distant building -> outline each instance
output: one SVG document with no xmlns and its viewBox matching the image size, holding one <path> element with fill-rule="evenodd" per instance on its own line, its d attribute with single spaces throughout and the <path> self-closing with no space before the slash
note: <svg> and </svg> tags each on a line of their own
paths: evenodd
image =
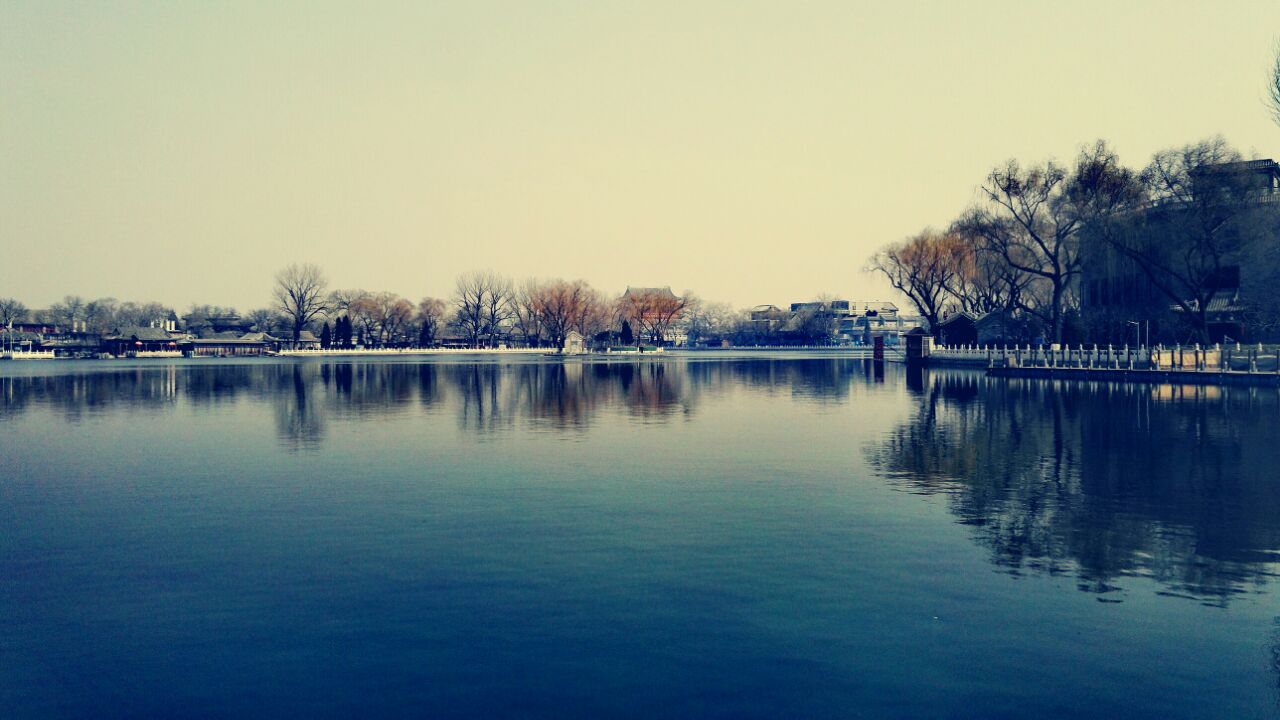
<svg viewBox="0 0 1280 720">
<path fill-rule="evenodd" d="M 1254 160 L 1223 163 L 1202 166 L 1191 171 L 1192 193 L 1196 195 L 1207 193 L 1228 193 L 1235 197 L 1267 195 L 1280 193 L 1280 165 L 1271 159 Z"/>
<path fill-rule="evenodd" d="M 957 312 L 940 321 L 939 326 L 940 341 L 943 346 L 976 345 L 978 341 L 976 321 L 975 316 L 967 312 Z"/>
<path fill-rule="evenodd" d="M 185 355 L 199 357 L 260 356 L 277 347 L 279 340 L 264 333 L 253 333 L 239 334 L 229 331 L 209 337 L 192 338 L 185 341 L 182 346 Z"/>
<path fill-rule="evenodd" d="M 562 353 L 572 355 L 581 354 L 586 351 L 585 340 L 582 334 L 575 330 L 570 330 L 566 335 L 562 349 Z"/>
<path fill-rule="evenodd" d="M 839 344 L 870 344 L 875 336 L 884 336 L 889 344 L 896 344 L 898 335 L 919 323 L 905 322 L 896 305 L 890 302 L 860 302 L 840 299 L 790 303 L 786 310 L 773 305 L 759 305 L 749 310 L 749 321 L 756 336 L 771 336 L 783 343 L 833 342 Z"/>
<path fill-rule="evenodd" d="M 11 329 L 15 332 L 22 332 L 42 336 L 60 334 L 58 326 L 52 323 L 36 322 L 15 322 L 11 324 Z"/>
<path fill-rule="evenodd" d="M 670 287 L 628 287 L 619 300 L 623 313 L 638 341 L 643 334 L 645 340 L 681 346 L 687 342 L 687 335 L 678 323 L 683 313 L 685 300 L 674 294 Z M 655 329 L 659 337 L 654 337 Z"/>
<path fill-rule="evenodd" d="M 295 341 L 291 336 L 278 341 L 280 349 L 288 349 L 305 350 L 320 349 L 321 345 L 320 339 L 315 336 L 310 330 L 302 330 L 299 334 L 299 338 Z M 264 333 L 257 333 L 264 335 Z"/>
<path fill-rule="evenodd" d="M 183 326 L 189 330 L 206 337 L 225 332 L 233 332 L 241 334 L 251 331 L 253 327 L 252 321 L 242 318 L 238 315 L 225 315 L 204 317 L 197 315 L 189 314 L 183 317 Z M 176 329 L 177 321 L 176 316 L 171 319 Z"/>
<path fill-rule="evenodd" d="M 1242 233 L 1237 241 L 1220 243 L 1229 252 L 1221 256 L 1217 269 L 1203 276 L 1196 270 L 1190 271 L 1201 292 L 1212 291 L 1207 304 L 1208 333 L 1212 341 L 1247 339 L 1244 318 L 1251 298 L 1272 293 L 1268 277 L 1255 275 L 1259 266 L 1249 248 L 1258 249 L 1256 242 L 1245 241 L 1254 228 L 1244 211 L 1280 209 L 1280 165 L 1270 159 L 1208 165 L 1192 171 L 1190 196 L 1196 201 L 1207 200 L 1209 210 L 1224 212 L 1217 234 Z M 1183 311 L 1156 283 L 1139 263 L 1100 239 L 1084 244 L 1078 291 L 1082 321 L 1087 335 L 1098 340 L 1132 341 L 1135 321 L 1148 322 L 1152 337 L 1185 338 L 1174 333 Z M 1190 203 L 1171 199 L 1148 206 L 1132 215 L 1132 223 L 1146 225 L 1141 230 L 1164 240 L 1170 254 L 1168 265 L 1185 275 L 1185 259 L 1178 255 L 1177 233 L 1167 236 L 1163 232 L 1177 227 Z M 1197 311 L 1200 303 L 1192 296 L 1181 299 Z M 1273 245 L 1277 240 L 1273 232 L 1262 240 Z M 1167 288 L 1183 287 L 1165 277 Z M 1245 218 L 1238 223 L 1232 217 Z"/>
<path fill-rule="evenodd" d="M 791 315 L 774 305 L 759 305 L 749 311 L 750 322 L 756 333 L 763 335 L 775 333 L 790 319 Z"/>
<path fill-rule="evenodd" d="M 179 351 L 178 342 L 181 338 L 175 337 L 162 328 L 150 327 L 124 327 L 116 330 L 102 338 L 100 346 L 102 351 L 118 356 L 126 356 L 139 353 L 146 353 Z"/>
<path fill-rule="evenodd" d="M 991 345 L 1000 346 L 1016 344 L 1020 338 L 1020 324 L 1011 312 L 998 310 L 981 315 L 974 319 L 976 343 L 980 345 Z"/>
</svg>

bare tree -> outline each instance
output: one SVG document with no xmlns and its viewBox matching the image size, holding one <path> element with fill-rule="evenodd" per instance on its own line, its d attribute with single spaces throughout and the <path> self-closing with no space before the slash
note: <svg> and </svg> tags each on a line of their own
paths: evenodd
<svg viewBox="0 0 1280 720">
<path fill-rule="evenodd" d="M 84 318 L 85 302 L 80 296 L 66 295 L 62 301 L 49 306 L 49 314 L 54 321 L 66 330 L 74 332 L 78 330 Z"/>
<path fill-rule="evenodd" d="M 379 340 L 378 329 L 381 311 L 377 298 L 371 293 L 366 293 L 351 300 L 347 307 L 345 314 L 351 322 L 360 339 L 367 343 L 377 344 Z"/>
<path fill-rule="evenodd" d="M 414 308 L 410 302 L 394 293 L 384 292 L 375 295 L 374 300 L 376 312 L 376 325 L 379 342 L 384 345 L 400 341 L 404 331 L 412 320 Z"/>
<path fill-rule="evenodd" d="M 280 309 L 291 321 L 293 339 L 295 343 L 300 339 L 301 333 L 313 319 L 325 312 L 327 305 L 325 297 L 327 289 L 327 281 L 322 271 L 317 265 L 308 263 L 290 265 L 278 272 L 275 278 L 274 295 Z"/>
<path fill-rule="evenodd" d="M 1266 103 L 1274 121 L 1280 125 L 1280 43 L 1276 43 L 1275 56 L 1268 77 L 1268 81 L 1266 89 Z"/>
<path fill-rule="evenodd" d="M 903 293 L 926 321 L 934 335 L 938 335 L 941 317 L 950 297 L 948 289 L 954 282 L 957 266 L 954 249 L 958 242 L 956 236 L 927 229 L 899 243 L 885 248 L 871 258 L 867 269 L 884 274 L 894 288 Z"/>
<path fill-rule="evenodd" d="M 707 341 L 721 340 L 734 333 L 742 314 L 725 303 L 703 301 L 701 298 L 690 297 L 691 293 L 686 293 L 687 301 L 681 324 L 690 345 Z"/>
<path fill-rule="evenodd" d="M 629 288 L 619 301 L 619 309 L 625 320 L 642 335 L 648 336 L 651 343 L 660 344 L 667 339 L 669 330 L 673 323 L 680 318 L 686 306 L 686 300 L 674 294 L 669 287 L 657 288 Z"/>
<path fill-rule="evenodd" d="M 103 298 L 84 304 L 84 321 L 87 328 L 92 331 L 100 331 L 128 327 L 161 327 L 175 315 L 172 309 L 158 302 L 141 303 L 133 301 L 118 302 L 113 298 Z"/>
<path fill-rule="evenodd" d="M 269 333 L 273 332 L 281 323 L 281 318 L 277 312 L 269 308 L 260 308 L 252 311 L 247 315 L 246 319 L 252 323 L 254 330 L 258 332 Z"/>
<path fill-rule="evenodd" d="M 1014 312 L 1025 299 L 1027 287 L 1032 283 L 1032 276 L 1012 266 L 985 244 L 981 236 L 971 233 L 963 222 L 957 222 L 949 231 L 955 241 L 952 249 L 956 270 L 946 287 L 949 297 L 961 310 L 978 315 L 996 311 Z"/>
<path fill-rule="evenodd" d="M 230 307 L 193 304 L 184 318 L 186 331 L 198 334 L 212 329 L 211 318 L 224 318 L 238 315 L 237 309 Z M 134 310 L 141 316 L 145 311 L 143 307 L 135 306 Z"/>
<path fill-rule="evenodd" d="M 328 305 L 327 312 L 336 317 L 347 313 L 347 311 L 352 302 L 370 295 L 368 292 L 362 289 L 341 289 L 332 291 L 329 295 L 327 305 Z"/>
<path fill-rule="evenodd" d="M 479 346 L 479 339 L 483 333 L 484 303 L 489 290 L 488 280 L 489 274 L 476 272 L 457 278 L 452 303 L 454 307 L 454 315 L 451 322 L 466 338 L 470 347 L 475 348 Z"/>
<path fill-rule="evenodd" d="M 485 298 L 482 307 L 485 330 L 488 337 L 488 346 L 492 348 L 497 347 L 497 339 L 506 332 L 513 313 L 511 301 L 514 293 L 513 283 L 509 279 L 492 275 L 489 293 Z"/>
<path fill-rule="evenodd" d="M 1022 309 L 1041 318 L 1049 326 L 1054 343 L 1062 340 L 1066 314 L 1073 301 L 1074 284 L 1081 271 L 1080 233 L 1086 223 L 1096 222 L 1130 208 L 1134 197 L 1134 174 L 1119 165 L 1117 157 L 1100 141 L 1082 150 L 1073 169 L 1064 168 L 1053 161 L 1023 169 L 1015 159 L 992 171 L 981 190 L 987 201 L 967 214 L 960 224 L 968 234 L 983 237 L 985 249 L 996 254 L 1013 269 L 1039 280 L 1046 287 L 1047 301 L 1042 305 L 1021 304 Z"/>
<path fill-rule="evenodd" d="M 459 277 L 456 282 L 453 304 L 455 309 L 453 325 L 463 333 L 472 347 L 479 347 L 482 338 L 491 347 L 495 346 L 498 336 L 505 331 L 507 325 L 512 316 L 512 305 L 513 287 L 511 281 L 490 272 L 474 272 Z"/>
<path fill-rule="evenodd" d="M 537 301 L 542 285 L 535 278 L 524 281 L 513 293 L 512 300 L 512 318 L 513 326 L 528 347 L 537 347 L 541 345 L 543 333 L 542 320 L 537 305 Z"/>
<path fill-rule="evenodd" d="M 427 297 L 419 302 L 417 320 L 419 324 L 419 344 L 426 348 L 435 345 L 438 340 L 440 329 L 445 319 L 446 306 L 443 300 Z"/>
<path fill-rule="evenodd" d="M 592 328 L 599 314 L 600 297 L 584 280 L 569 282 L 562 280 L 553 280 L 534 289 L 532 303 L 543 332 L 552 347 L 562 347 L 569 332 L 576 330 L 585 336 Z"/>
<path fill-rule="evenodd" d="M 698 343 L 705 337 L 707 331 L 708 323 L 703 299 L 689 291 L 685 293 L 685 308 L 677 324 L 678 328 L 684 333 L 687 343 L 691 345 Z"/>
<path fill-rule="evenodd" d="M 1262 225 L 1253 216 L 1262 211 L 1251 201 L 1251 178 L 1236 165 L 1242 156 L 1220 136 L 1157 153 L 1140 177 L 1152 203 L 1141 212 L 1103 227 L 1103 235 L 1111 245 L 1140 268 L 1149 281 L 1190 320 L 1201 342 L 1209 341 L 1209 306 L 1219 290 L 1238 288 L 1240 260 L 1258 237 Z"/>
<path fill-rule="evenodd" d="M 95 300 L 87 302 L 84 307 L 84 326 L 87 331 L 94 332 L 102 332 L 110 330 L 115 323 L 118 304 L 115 298 L 100 298 Z"/>
<path fill-rule="evenodd" d="M 154 318 L 148 307 L 134 301 L 126 301 L 119 304 L 115 309 L 111 325 L 118 328 L 147 326 Z"/>
<path fill-rule="evenodd" d="M 28 308 L 21 302 L 13 298 L 2 298 L 0 301 L 0 325 L 7 327 L 11 326 L 15 323 L 19 323 L 25 321 L 29 312 Z"/>
<path fill-rule="evenodd" d="M 610 325 L 612 309 L 610 304 L 601 292 L 584 283 L 574 315 L 571 321 L 571 328 L 577 331 L 586 338 L 591 338 L 607 330 Z"/>
</svg>

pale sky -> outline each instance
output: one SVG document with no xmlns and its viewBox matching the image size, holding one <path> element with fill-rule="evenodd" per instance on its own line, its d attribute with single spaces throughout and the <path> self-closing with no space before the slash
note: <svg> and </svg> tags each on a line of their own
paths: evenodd
<svg viewBox="0 0 1280 720">
<path fill-rule="evenodd" d="M 583 278 L 612 293 L 631 285 L 667 285 L 738 306 L 806 300 L 824 291 L 855 300 L 893 298 L 885 283 L 861 270 L 874 249 L 930 225 L 944 226 L 975 199 L 975 188 L 991 167 L 1008 158 L 1070 160 L 1080 145 L 1105 137 L 1129 164 L 1142 166 L 1154 151 L 1220 133 L 1245 153 L 1280 158 L 1280 133 L 1261 101 L 1280 26 L 1280 1 L 1122 2 L 743 2 L 329 2 L 69 3 L 4 1 L 0 6 L 0 292 L 40 308 L 66 294 L 161 302 L 183 309 L 194 302 L 237 306 L 242 312 L 268 304 L 273 274 L 287 263 L 313 261 L 326 269 L 332 286 L 447 297 L 458 273 L 488 268 L 509 276 Z"/>
</svg>

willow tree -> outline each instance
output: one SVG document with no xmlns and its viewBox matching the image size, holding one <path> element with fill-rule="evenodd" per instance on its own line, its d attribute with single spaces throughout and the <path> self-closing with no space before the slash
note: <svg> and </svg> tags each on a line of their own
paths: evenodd
<svg viewBox="0 0 1280 720">
<path fill-rule="evenodd" d="M 928 324 L 933 334 L 937 336 L 943 311 L 951 301 L 950 287 L 955 283 L 955 277 L 960 268 L 958 260 L 959 238 L 951 233 L 944 233 L 928 228 L 900 242 L 884 248 L 870 259 L 868 269 L 885 275 L 892 286 L 905 295 Z"/>
</svg>

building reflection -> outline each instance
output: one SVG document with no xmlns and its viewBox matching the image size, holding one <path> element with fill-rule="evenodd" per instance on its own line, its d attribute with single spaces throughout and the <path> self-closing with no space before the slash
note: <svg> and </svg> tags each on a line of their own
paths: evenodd
<svg viewBox="0 0 1280 720">
<path fill-rule="evenodd" d="M 1275 389 L 1199 388 L 996 380 L 971 372 L 933 370 L 906 379 L 918 403 L 912 418 L 866 451 L 874 467 L 897 484 L 914 492 L 946 495 L 951 511 L 991 553 L 992 562 L 1012 573 L 1033 572 L 1074 576 L 1081 590 L 1098 593 L 1101 600 L 1123 597 L 1126 576 L 1154 577 L 1169 592 L 1220 605 L 1266 581 L 1275 572 L 1273 549 L 1280 547 L 1280 534 L 1274 521 L 1280 511 L 1280 449 L 1272 423 L 1280 410 L 1280 396 Z"/>
</svg>

